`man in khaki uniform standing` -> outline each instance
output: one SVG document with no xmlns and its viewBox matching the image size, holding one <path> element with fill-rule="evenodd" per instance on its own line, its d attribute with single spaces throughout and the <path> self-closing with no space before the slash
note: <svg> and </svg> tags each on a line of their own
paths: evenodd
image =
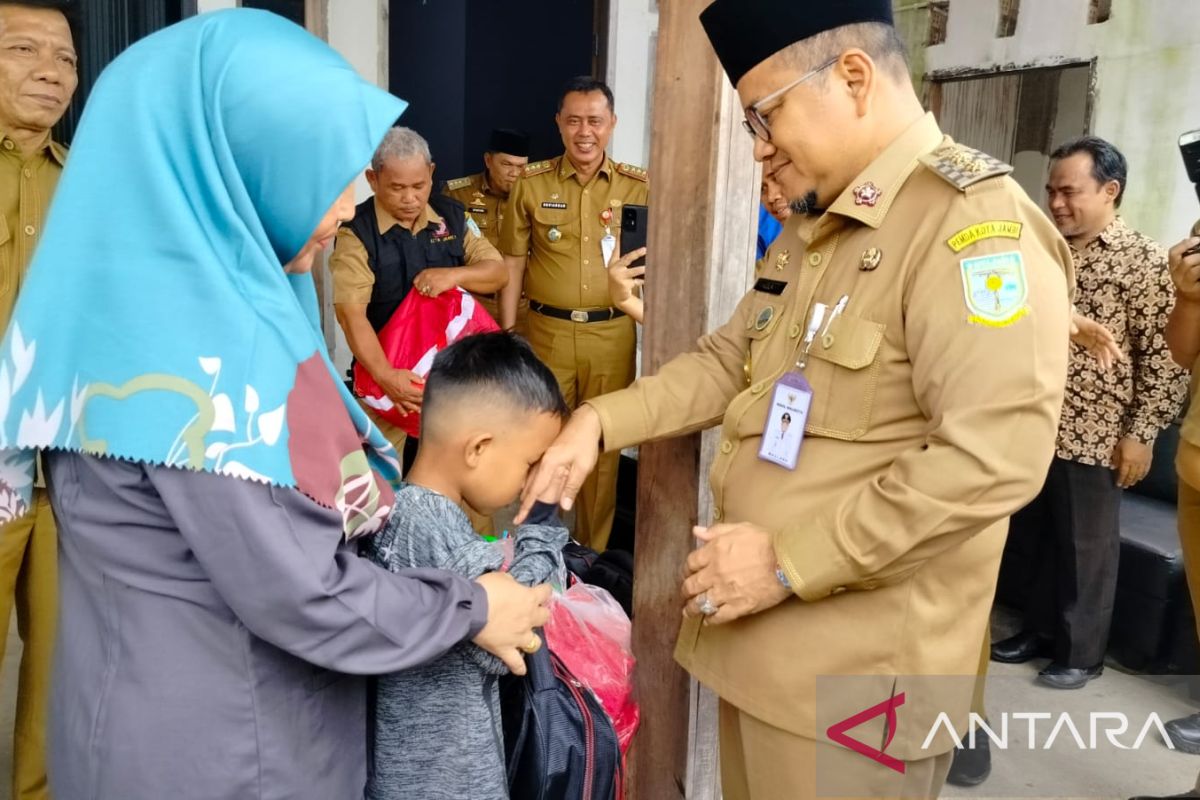
<svg viewBox="0 0 1200 800">
<path fill-rule="evenodd" d="M 443 193 L 462 203 L 486 239 L 494 246 L 500 247 L 500 225 L 503 218 L 503 207 L 517 180 L 522 174 L 529 160 L 529 136 L 523 132 L 507 129 L 494 129 L 490 136 L 488 148 L 484 155 L 485 170 L 480 173 L 448 181 Z M 499 293 L 474 295 L 480 303 L 496 321 L 500 321 Z M 522 295 L 518 309 L 514 329 L 523 335 L 527 334 L 526 321 L 528 310 L 527 298 Z"/>
<path fill-rule="evenodd" d="M 949 766 L 953 741 L 940 733 L 924 743 L 940 711 L 964 732 L 1009 516 L 1037 493 L 1053 452 L 1068 357 L 1070 252 L 1050 223 L 1007 173 L 1011 167 L 946 139 L 914 95 L 888 0 L 716 0 L 700 18 L 743 104 L 756 154 L 791 198 L 794 213 L 762 261 L 759 278 L 728 323 L 630 389 L 591 400 L 576 412 L 530 482 L 524 501 L 560 499 L 567 507 L 598 452 L 697 430 L 723 419 L 719 452 L 713 467 L 714 525 L 695 531 L 702 544 L 687 560 L 685 620 L 675 656 L 696 678 L 720 694 L 721 777 L 726 800 L 793 800 L 821 795 L 937 797 Z"/>
<path fill-rule="evenodd" d="M 500 246 L 509 268 L 509 283 L 502 295 L 502 327 L 513 327 L 522 285 L 529 299 L 528 339 L 539 357 L 551 367 L 571 408 L 591 398 L 626 387 L 635 378 L 636 334 L 634 321 L 615 307 L 609 292 L 606 266 L 617 246 L 621 210 L 624 204 L 646 204 L 648 196 L 648 177 L 643 169 L 611 160 L 605 151 L 616 124 L 612 93 L 604 83 L 583 76 L 568 83 L 561 97 L 556 118 L 565 149 L 564 156 L 528 165 L 509 198 L 501 228 Z M 577 507 L 575 538 L 597 550 L 605 549 L 614 519 L 619 452 L 606 453 L 581 490 Z"/>
<path fill-rule="evenodd" d="M 50 202 L 64 164 L 67 149 L 51 139 L 51 129 L 63 117 L 78 84 L 77 61 L 72 27 L 74 10 L 69 2 L 0 2 L 0 250 L 0 328 L 7 327 Z M 30 512 L 0 530 L 0 659 L 7 641 L 8 626 L 15 602 L 19 633 L 23 641 L 13 745 L 12 797 L 16 800 L 49 797 L 46 774 L 46 722 L 55 628 L 57 588 L 57 549 L 55 524 L 46 490 L 36 487 Z"/>
</svg>

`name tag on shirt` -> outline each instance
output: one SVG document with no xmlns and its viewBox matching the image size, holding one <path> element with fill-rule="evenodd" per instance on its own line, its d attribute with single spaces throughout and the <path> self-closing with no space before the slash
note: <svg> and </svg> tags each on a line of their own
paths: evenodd
<svg viewBox="0 0 1200 800">
<path fill-rule="evenodd" d="M 759 278 L 754 285 L 754 291 L 761 292 L 777 296 L 781 295 L 786 288 L 788 282 L 768 279 L 764 278 Z"/>
<path fill-rule="evenodd" d="M 758 455 L 760 459 L 791 470 L 795 469 L 803 440 L 806 422 L 813 396 L 812 388 L 803 374 L 797 371 L 788 371 L 775 384 Z"/>
</svg>

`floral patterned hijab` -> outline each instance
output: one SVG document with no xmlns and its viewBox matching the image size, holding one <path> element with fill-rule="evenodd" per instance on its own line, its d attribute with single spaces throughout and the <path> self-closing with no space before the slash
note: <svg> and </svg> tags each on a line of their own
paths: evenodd
<svg viewBox="0 0 1200 800">
<path fill-rule="evenodd" d="M 299 489 L 317 502 L 342 510 L 346 536 L 372 532 L 385 520 L 400 469 L 395 453 L 338 381 L 319 329 L 312 276 L 284 274 L 283 265 L 299 252 L 328 208 L 364 165 L 406 104 L 361 79 L 338 54 L 299 27 L 266 11 L 232 10 L 193 17 L 136 43 L 109 66 L 92 93 L 0 355 L 0 521 L 18 517 L 29 509 L 34 449 L 54 448 L 209 472 Z"/>
</svg>

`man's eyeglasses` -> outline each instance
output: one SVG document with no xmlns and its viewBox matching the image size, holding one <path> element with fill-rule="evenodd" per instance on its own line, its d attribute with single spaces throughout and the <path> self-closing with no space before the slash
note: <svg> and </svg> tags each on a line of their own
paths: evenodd
<svg viewBox="0 0 1200 800">
<path fill-rule="evenodd" d="M 789 84 L 761 99 L 744 110 L 745 118 L 742 123 L 744 128 L 751 136 L 760 138 L 765 142 L 771 142 L 771 132 L 765 116 L 759 110 L 798 86 L 814 77 L 837 62 L 840 56 L 831 59 Z"/>
</svg>

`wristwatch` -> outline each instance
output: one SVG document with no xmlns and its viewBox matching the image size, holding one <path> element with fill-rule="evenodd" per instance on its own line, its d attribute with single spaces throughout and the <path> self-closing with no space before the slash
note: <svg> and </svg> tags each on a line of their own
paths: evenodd
<svg viewBox="0 0 1200 800">
<path fill-rule="evenodd" d="M 781 567 L 777 566 L 775 572 L 777 579 L 782 586 L 789 591 L 794 590 L 785 572 Z"/>
</svg>

